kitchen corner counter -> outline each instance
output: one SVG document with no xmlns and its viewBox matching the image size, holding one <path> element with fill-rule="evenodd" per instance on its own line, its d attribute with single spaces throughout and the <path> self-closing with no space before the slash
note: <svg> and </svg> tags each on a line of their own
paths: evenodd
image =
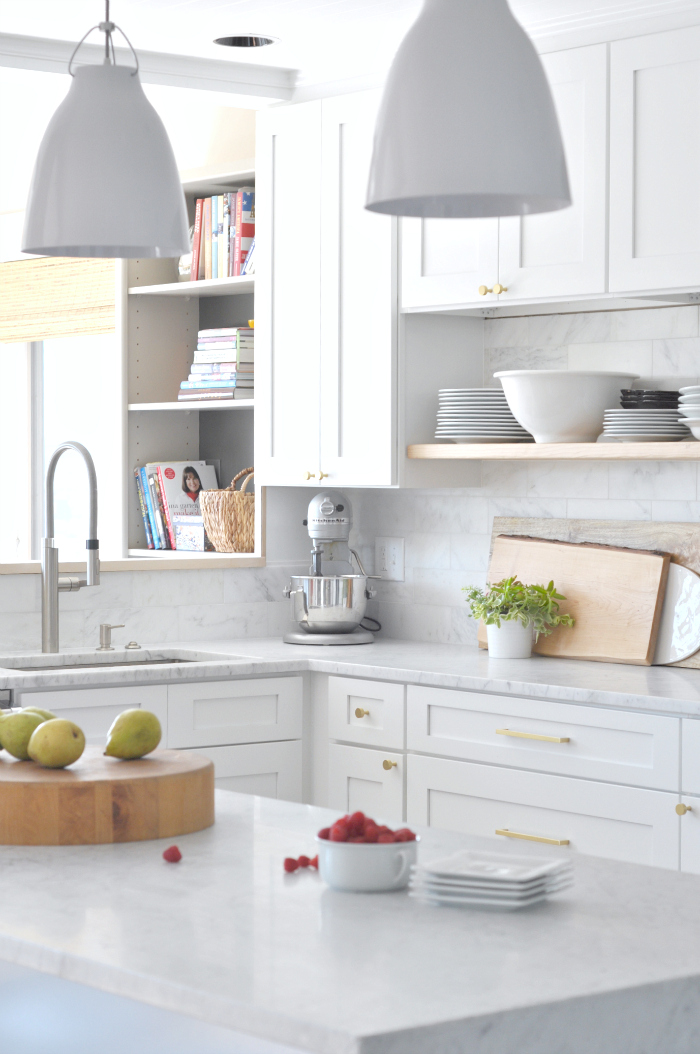
<svg viewBox="0 0 700 1054">
<path fill-rule="evenodd" d="M 647 667 L 534 656 L 524 660 L 494 660 L 476 646 L 421 643 L 380 639 L 369 645 L 339 646 L 288 645 L 276 638 L 168 643 L 166 651 L 184 649 L 199 657 L 196 663 L 91 670 L 79 669 L 23 672 L 3 667 L 0 655 L 0 690 L 11 688 L 24 690 L 168 683 L 312 672 L 485 692 L 689 717 L 700 717 L 700 671 L 670 666 Z M 158 654 L 159 646 L 152 646 L 149 653 Z"/>
<path fill-rule="evenodd" d="M 170 866 L 161 859 L 164 841 L 77 847 L 0 847 L 0 863 L 10 899 L 0 922 L 0 959 L 277 1043 L 320 1054 L 575 1054 L 603 1049 L 608 1054 L 687 1054 L 700 1046 L 700 877 L 586 857 L 575 858 L 575 887 L 546 903 L 513 913 L 427 907 L 403 892 L 365 896 L 330 892 L 312 871 L 283 874 L 283 857 L 313 851 L 313 834 L 333 815 L 324 809 L 217 791 L 217 822 L 213 828 L 178 838 L 183 862 Z M 465 846 L 493 848 L 492 842 L 429 829 L 421 831 L 420 857 L 424 861 Z M 502 849 L 542 855 L 541 847 L 521 846 Z"/>
</svg>

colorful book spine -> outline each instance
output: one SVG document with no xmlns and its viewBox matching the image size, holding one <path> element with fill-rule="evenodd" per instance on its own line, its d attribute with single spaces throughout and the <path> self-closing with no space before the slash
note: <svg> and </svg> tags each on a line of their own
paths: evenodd
<svg viewBox="0 0 700 1054">
<path fill-rule="evenodd" d="M 237 375 L 237 371 L 222 371 L 224 372 L 209 373 L 205 374 L 191 373 L 188 377 L 188 382 L 197 382 L 200 384 L 208 384 L 212 381 L 220 381 L 222 380 L 235 381 Z"/>
<path fill-rule="evenodd" d="M 203 211 L 204 215 L 204 228 L 203 232 L 204 242 L 204 275 L 205 279 L 210 279 L 212 275 L 212 199 L 207 197 L 204 201 Z"/>
<path fill-rule="evenodd" d="M 212 213 L 211 228 L 212 229 L 211 240 L 212 244 L 211 251 L 212 265 L 211 263 L 212 272 L 211 277 L 214 279 L 219 277 L 219 252 L 218 248 L 219 240 L 219 223 L 220 219 L 218 211 L 219 199 L 218 195 L 211 198 L 211 209 Z"/>
<path fill-rule="evenodd" d="M 236 389 L 231 387 L 225 390 L 212 390 L 180 391 L 178 394 L 178 400 L 187 401 L 213 401 L 230 400 L 234 398 Z"/>
<path fill-rule="evenodd" d="M 228 226 L 226 210 L 226 195 L 218 195 L 218 202 L 217 206 L 218 214 L 218 276 L 222 278 L 227 276 L 226 266 L 228 231 Z"/>
<path fill-rule="evenodd" d="M 154 545 L 148 513 L 142 489 L 139 468 L 134 468 L 134 474 L 141 512 L 143 520 L 147 546 L 149 549 L 153 549 Z"/>
<path fill-rule="evenodd" d="M 225 362 L 221 363 L 193 363 L 190 368 L 191 373 L 205 375 L 209 375 L 216 372 L 232 372 L 238 369 L 236 362 Z"/>
<path fill-rule="evenodd" d="M 236 211 L 236 192 L 227 194 L 229 205 L 229 230 L 228 253 L 227 274 L 228 278 L 233 276 L 235 251 Z"/>
<path fill-rule="evenodd" d="M 162 548 L 158 531 L 157 524 L 148 477 L 145 467 L 140 467 L 139 472 L 141 481 L 141 485 L 143 492 L 151 527 L 151 532 L 155 550 Z"/>
<path fill-rule="evenodd" d="M 193 241 L 192 259 L 190 275 L 190 280 L 194 281 L 198 280 L 200 264 L 201 236 L 202 230 L 202 221 L 203 199 L 198 198 L 196 202 Z"/>
<path fill-rule="evenodd" d="M 153 509 L 155 517 L 156 528 L 160 542 L 159 548 L 164 549 L 169 549 L 167 538 L 164 519 L 163 517 L 157 484 L 157 478 L 152 466 L 147 467 L 147 475 Z"/>
<path fill-rule="evenodd" d="M 255 233 L 255 192 L 253 188 L 248 187 L 239 189 L 236 198 L 236 230 L 234 254 L 234 276 L 239 276 Z"/>
<path fill-rule="evenodd" d="M 171 549 L 176 550 L 176 545 L 175 534 L 169 507 L 166 495 L 167 493 L 161 465 L 157 465 L 157 475 L 162 503 L 165 516 L 167 530 Z"/>
<path fill-rule="evenodd" d="M 255 238 L 253 238 L 244 263 L 241 269 L 241 275 L 252 274 L 254 270 Z"/>
<path fill-rule="evenodd" d="M 216 388 L 222 387 L 225 388 L 235 386 L 229 381 L 220 381 L 205 382 L 201 381 L 185 381 L 181 382 L 180 387 L 183 390 L 207 387 Z"/>
</svg>

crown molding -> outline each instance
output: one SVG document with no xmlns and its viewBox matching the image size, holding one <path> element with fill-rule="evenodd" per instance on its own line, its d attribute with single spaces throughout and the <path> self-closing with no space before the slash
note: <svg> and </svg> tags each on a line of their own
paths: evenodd
<svg viewBox="0 0 700 1054">
<path fill-rule="evenodd" d="M 212 91 L 247 97 L 256 97 L 273 101 L 288 101 L 292 100 L 297 71 L 268 66 L 138 50 L 140 79 L 146 83 Z M 65 74 L 75 46 L 72 42 L 51 39 L 0 33 L 0 66 Z M 80 50 L 80 60 L 101 64 L 104 54 L 102 46 L 83 44 Z M 134 61 L 129 49 L 116 48 L 117 61 L 126 65 Z"/>
</svg>

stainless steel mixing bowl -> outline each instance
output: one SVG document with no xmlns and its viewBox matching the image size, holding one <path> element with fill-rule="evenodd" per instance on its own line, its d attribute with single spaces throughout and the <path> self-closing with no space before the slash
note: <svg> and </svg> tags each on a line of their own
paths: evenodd
<svg viewBox="0 0 700 1054">
<path fill-rule="evenodd" d="M 293 601 L 293 617 L 306 632 L 313 633 L 350 633 L 357 629 L 365 614 L 367 599 L 375 594 L 367 588 L 367 575 L 349 575 L 345 576 L 292 576 L 290 585 L 284 592 Z"/>
</svg>

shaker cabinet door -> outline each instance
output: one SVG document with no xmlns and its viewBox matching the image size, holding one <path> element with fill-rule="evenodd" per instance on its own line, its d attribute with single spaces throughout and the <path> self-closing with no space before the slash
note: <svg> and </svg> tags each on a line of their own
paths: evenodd
<svg viewBox="0 0 700 1054">
<path fill-rule="evenodd" d="M 613 42 L 610 46 L 611 61 L 610 172 L 610 292 L 621 292 L 690 287 L 697 289 L 700 279 L 700 27 L 689 27 L 675 31 Z"/>
<path fill-rule="evenodd" d="M 499 281 L 508 290 L 498 298 L 500 303 L 516 300 L 599 293 L 605 292 L 606 282 L 607 118 L 607 46 L 603 44 L 541 56 L 554 98 L 565 150 L 573 204 L 568 208 L 549 213 L 500 219 Z"/>
<path fill-rule="evenodd" d="M 302 799 L 302 741 L 282 742 L 197 748 L 197 753 L 207 757 L 215 764 L 215 788 L 298 802 Z"/>
<path fill-rule="evenodd" d="M 482 284 L 490 288 L 499 281 L 499 222 L 497 218 L 475 219 L 430 219 L 403 218 L 401 222 L 401 301 L 403 309 L 420 309 L 455 306 L 481 306 L 498 298 L 491 295 L 481 296 L 478 291 Z"/>
<path fill-rule="evenodd" d="M 376 819 L 391 824 L 401 823 L 404 813 L 405 755 L 373 749 L 330 744 L 329 752 L 328 806 L 348 814 L 359 810 Z"/>
</svg>

